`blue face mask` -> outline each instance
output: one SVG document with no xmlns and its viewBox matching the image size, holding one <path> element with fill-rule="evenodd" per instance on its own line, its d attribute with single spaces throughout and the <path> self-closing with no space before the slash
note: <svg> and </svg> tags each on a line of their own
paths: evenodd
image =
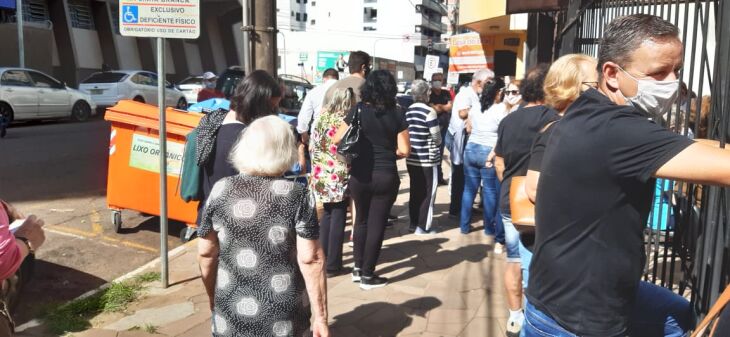
<svg viewBox="0 0 730 337">
<path fill-rule="evenodd" d="M 213 81 L 205 81 L 204 84 L 206 88 L 210 89 L 214 89 L 216 85 L 217 84 Z"/>
</svg>

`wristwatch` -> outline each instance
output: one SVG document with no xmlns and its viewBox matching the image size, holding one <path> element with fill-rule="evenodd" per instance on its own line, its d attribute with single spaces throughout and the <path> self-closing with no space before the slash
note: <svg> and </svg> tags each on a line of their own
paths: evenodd
<svg viewBox="0 0 730 337">
<path fill-rule="evenodd" d="M 28 239 L 24 237 L 15 237 L 16 239 L 21 241 L 27 246 L 29 253 L 30 254 L 34 254 L 34 249 L 32 248 Z"/>
</svg>

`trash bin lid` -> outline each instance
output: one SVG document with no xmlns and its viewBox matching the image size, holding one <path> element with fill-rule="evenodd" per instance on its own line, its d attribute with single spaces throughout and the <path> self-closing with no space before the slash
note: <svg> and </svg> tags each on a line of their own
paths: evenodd
<svg viewBox="0 0 730 337">
<path fill-rule="evenodd" d="M 155 130 L 159 130 L 159 107 L 130 100 L 122 100 L 116 105 L 107 109 L 104 118 L 106 120 L 115 123 L 121 123 L 148 128 Z M 181 136 L 186 136 L 192 129 L 198 125 L 203 115 L 198 113 L 191 113 L 171 108 L 166 108 L 166 130 L 168 134 L 175 134 Z"/>
</svg>

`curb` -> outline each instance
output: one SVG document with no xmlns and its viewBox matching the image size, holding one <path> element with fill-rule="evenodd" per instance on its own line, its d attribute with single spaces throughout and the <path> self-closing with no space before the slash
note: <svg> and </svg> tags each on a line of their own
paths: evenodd
<svg viewBox="0 0 730 337">
<path fill-rule="evenodd" d="M 118 283 L 132 278 L 141 274 L 145 271 L 160 263 L 161 257 L 157 257 L 144 265 L 132 271 L 120 276 L 115 279 L 85 293 L 67 302 L 68 303 L 74 301 L 83 299 L 93 295 L 109 287 L 113 283 Z M 182 254 L 186 249 L 193 245 L 193 243 L 197 244 L 197 238 L 179 246 L 168 252 L 168 260 L 175 258 Z M 35 318 L 19 326 L 15 327 L 15 332 L 19 333 L 31 328 L 32 328 L 42 325 L 42 320 Z"/>
</svg>

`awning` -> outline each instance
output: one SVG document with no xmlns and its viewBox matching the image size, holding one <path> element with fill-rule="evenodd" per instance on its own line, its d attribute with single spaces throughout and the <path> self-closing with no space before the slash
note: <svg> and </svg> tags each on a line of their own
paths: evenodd
<svg viewBox="0 0 730 337">
<path fill-rule="evenodd" d="M 510 14 L 531 12 L 542 11 L 552 11 L 567 8 L 569 0 L 506 0 L 506 13 Z"/>
</svg>

